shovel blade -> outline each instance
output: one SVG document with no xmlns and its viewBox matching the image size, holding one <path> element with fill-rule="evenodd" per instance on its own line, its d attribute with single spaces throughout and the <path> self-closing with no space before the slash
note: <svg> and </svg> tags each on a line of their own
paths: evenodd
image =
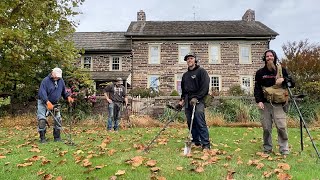
<svg viewBox="0 0 320 180">
<path fill-rule="evenodd" d="M 186 142 L 185 144 L 184 151 L 184 155 L 187 155 L 191 153 L 191 143 L 190 142 Z"/>
</svg>

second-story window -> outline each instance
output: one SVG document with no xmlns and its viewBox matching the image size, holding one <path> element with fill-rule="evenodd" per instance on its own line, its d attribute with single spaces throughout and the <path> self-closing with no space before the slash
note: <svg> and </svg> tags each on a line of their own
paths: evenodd
<svg viewBox="0 0 320 180">
<path fill-rule="evenodd" d="M 160 83 L 159 79 L 159 75 L 148 75 L 148 83 L 147 87 L 150 88 L 155 91 L 159 91 L 159 87 Z"/>
<path fill-rule="evenodd" d="M 93 69 L 92 68 L 92 57 L 88 56 L 84 56 L 83 59 L 83 68 L 89 70 Z"/>
<path fill-rule="evenodd" d="M 111 62 L 110 66 L 112 67 L 110 67 L 111 69 L 109 70 L 113 71 L 117 71 L 121 70 L 121 58 L 117 56 L 112 56 L 111 58 Z"/>
<path fill-rule="evenodd" d="M 160 45 L 158 44 L 149 44 L 149 64 L 160 64 Z"/>
<path fill-rule="evenodd" d="M 252 63 L 251 56 L 251 46 L 249 45 L 240 45 L 239 48 L 239 63 L 242 64 L 250 64 Z"/>
<path fill-rule="evenodd" d="M 179 45 L 179 63 L 185 63 L 184 59 L 185 55 L 191 52 L 190 49 L 190 45 Z"/>
<path fill-rule="evenodd" d="M 220 45 L 216 44 L 213 44 L 209 46 L 209 63 L 213 64 L 217 64 L 221 62 L 220 53 Z"/>
</svg>

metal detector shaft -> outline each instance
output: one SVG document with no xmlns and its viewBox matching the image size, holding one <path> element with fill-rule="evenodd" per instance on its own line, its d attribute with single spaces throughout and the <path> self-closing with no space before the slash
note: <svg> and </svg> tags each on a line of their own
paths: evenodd
<svg viewBox="0 0 320 180">
<path fill-rule="evenodd" d="M 301 143 L 301 151 L 303 151 L 303 143 L 302 130 L 302 126 L 304 127 L 308 135 L 315 150 L 317 154 L 319 159 L 320 159 L 320 155 L 318 150 L 309 131 L 307 127 L 306 128 L 306 124 L 299 108 L 295 100 L 296 99 L 290 98 L 292 99 L 298 113 L 300 118 L 300 127 Z M 290 96 L 291 97 L 293 97 L 293 95 L 291 90 L 288 86 L 287 90 L 288 89 Z"/>
<path fill-rule="evenodd" d="M 149 143 L 144 150 L 146 152 L 148 152 L 150 147 L 154 142 L 160 135 L 168 126 L 171 122 L 173 122 L 177 115 L 178 115 L 179 111 L 176 111 L 175 115 L 170 119 L 167 121 L 165 125 L 158 133 Z"/>
<path fill-rule="evenodd" d="M 61 123 L 57 120 L 55 116 L 51 110 L 48 110 L 48 111 L 52 116 L 54 120 L 61 128 L 62 132 L 68 136 L 68 138 L 69 144 L 74 145 L 76 144 L 72 141 L 71 137 L 71 134 L 66 133 L 64 130 L 64 128 L 63 128 Z"/>
</svg>

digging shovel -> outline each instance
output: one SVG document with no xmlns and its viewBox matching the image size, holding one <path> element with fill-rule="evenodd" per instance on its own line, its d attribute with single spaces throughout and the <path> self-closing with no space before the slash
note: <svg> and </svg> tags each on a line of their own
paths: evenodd
<svg viewBox="0 0 320 180">
<path fill-rule="evenodd" d="M 191 153 L 192 136 L 192 132 L 191 134 L 193 124 L 195 111 L 196 105 L 193 105 L 193 108 L 192 113 L 190 126 L 189 131 L 188 137 L 186 141 L 185 142 L 184 155 L 187 155 Z"/>
</svg>

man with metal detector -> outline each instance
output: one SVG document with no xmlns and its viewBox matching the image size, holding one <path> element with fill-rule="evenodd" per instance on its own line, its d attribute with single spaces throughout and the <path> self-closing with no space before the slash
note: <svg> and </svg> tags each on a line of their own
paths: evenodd
<svg viewBox="0 0 320 180">
<path fill-rule="evenodd" d="M 284 106 L 286 106 L 289 98 L 287 88 L 287 84 L 291 84 L 289 88 L 294 88 L 294 82 L 288 74 L 287 70 L 280 65 L 278 61 L 279 61 L 275 51 L 271 50 L 267 50 L 264 54 L 262 59 L 265 63 L 265 66 L 257 71 L 255 77 L 255 81 L 254 94 L 257 105 L 260 110 L 262 118 L 261 117 L 261 122 L 263 130 L 263 147 L 264 153 L 268 154 L 272 153 L 273 149 L 272 144 L 272 125 L 274 121 L 277 130 L 278 136 L 279 152 L 283 155 L 289 155 L 288 137 L 287 130 L 286 114 L 284 110 Z"/>
<path fill-rule="evenodd" d="M 188 127 L 191 132 L 192 136 L 191 140 L 194 145 L 198 146 L 202 146 L 202 149 L 210 149 L 210 145 L 209 134 L 205 118 L 205 107 L 204 100 L 209 90 L 209 85 L 210 79 L 206 70 L 201 67 L 197 64 L 197 60 L 195 54 L 189 52 L 183 59 L 187 62 L 188 70 L 183 74 L 181 84 L 182 91 L 181 98 L 176 108 L 181 110 L 184 105 L 185 109 L 185 114 L 187 118 Z"/>
<path fill-rule="evenodd" d="M 61 141 L 60 132 L 61 128 L 62 130 L 61 123 L 61 117 L 59 109 L 60 108 L 56 106 L 61 96 L 65 99 L 70 103 L 73 103 L 73 98 L 67 93 L 64 80 L 62 78 L 62 70 L 59 68 L 54 68 L 50 74 L 42 80 L 39 90 L 38 95 L 37 115 L 38 123 L 38 130 L 40 137 L 40 143 L 46 143 L 46 137 L 45 139 L 46 130 L 46 126 L 48 123 L 46 117 L 47 112 L 51 112 L 51 114 L 54 114 L 54 125 L 53 130 L 54 142 Z M 56 111 L 56 113 L 52 113 L 51 111 Z"/>
<path fill-rule="evenodd" d="M 114 122 L 113 128 L 115 132 L 119 130 L 119 122 L 121 113 L 122 105 L 124 104 L 127 109 L 128 104 L 128 100 L 125 87 L 121 84 L 123 84 L 122 78 L 117 78 L 115 83 L 113 83 L 105 88 L 105 92 L 104 94 L 108 103 L 108 115 L 107 126 L 107 130 L 110 131 L 112 130 L 112 123 Z"/>
</svg>

